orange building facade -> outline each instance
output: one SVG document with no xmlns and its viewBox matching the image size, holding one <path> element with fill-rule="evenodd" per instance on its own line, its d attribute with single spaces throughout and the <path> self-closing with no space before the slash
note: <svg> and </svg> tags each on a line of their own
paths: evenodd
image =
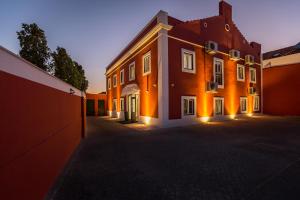
<svg viewBox="0 0 300 200">
<path fill-rule="evenodd" d="M 191 123 L 195 123 L 200 120 L 207 120 L 212 117 L 216 118 L 233 117 L 239 114 L 261 113 L 261 45 L 254 42 L 249 43 L 240 32 L 232 20 L 232 6 L 222 0 L 219 5 L 219 15 L 203 19 L 183 22 L 170 16 L 164 11 L 160 11 L 137 36 L 106 69 L 107 85 L 108 114 L 113 117 L 162 126 L 168 126 Z"/>
<path fill-rule="evenodd" d="M 90 116 L 103 116 L 107 114 L 107 96 L 105 92 L 104 93 L 100 93 L 96 94 L 88 93 L 86 95 L 86 99 L 87 107 L 86 114 Z"/>
<path fill-rule="evenodd" d="M 263 112 L 266 114 L 277 115 L 300 115 L 300 94 L 297 90 L 300 86 L 300 81 L 299 77 L 300 69 L 300 43 L 293 46 L 265 53 L 264 52 L 263 59 L 264 57 L 263 66 L 263 102 L 264 108 Z"/>
</svg>

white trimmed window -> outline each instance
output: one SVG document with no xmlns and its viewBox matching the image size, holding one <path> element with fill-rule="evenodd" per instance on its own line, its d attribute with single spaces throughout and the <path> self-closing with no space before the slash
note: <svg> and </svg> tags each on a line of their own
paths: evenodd
<svg viewBox="0 0 300 200">
<path fill-rule="evenodd" d="M 256 83 L 256 69 L 254 68 L 249 68 L 249 70 L 250 76 L 249 74 L 250 79 L 250 83 Z"/>
<path fill-rule="evenodd" d="M 124 84 L 124 70 L 123 68 L 120 72 L 120 85 Z"/>
<path fill-rule="evenodd" d="M 182 110 L 181 108 L 182 113 L 182 117 L 196 117 L 196 97 L 194 96 L 182 96 L 181 98 Z"/>
<path fill-rule="evenodd" d="M 259 96 L 254 96 L 253 111 L 259 111 L 260 105 L 260 100 Z"/>
<path fill-rule="evenodd" d="M 238 64 L 237 65 L 237 80 L 240 81 L 245 81 L 245 66 Z"/>
<path fill-rule="evenodd" d="M 247 113 L 248 105 L 248 101 L 247 97 L 240 97 L 240 112 L 243 113 Z"/>
<path fill-rule="evenodd" d="M 117 99 L 113 99 L 113 111 L 116 111 L 117 105 Z"/>
<path fill-rule="evenodd" d="M 113 75 L 113 87 L 117 87 L 117 75 L 115 75 L 117 74 Z"/>
<path fill-rule="evenodd" d="M 124 98 L 120 98 L 120 111 L 124 111 Z"/>
<path fill-rule="evenodd" d="M 188 50 L 184 49 L 181 49 L 182 59 L 182 72 L 192 73 L 196 73 L 195 62 L 195 52 L 193 51 Z"/>
<path fill-rule="evenodd" d="M 214 97 L 214 108 L 213 106 L 214 111 L 214 115 L 217 116 L 224 115 L 224 98 L 222 97 Z"/>
<path fill-rule="evenodd" d="M 130 64 L 129 67 L 129 81 L 135 80 L 135 62 L 134 62 Z"/>
<path fill-rule="evenodd" d="M 218 58 L 214 58 L 213 63 L 213 70 L 214 78 L 214 82 L 217 82 L 218 84 L 218 88 L 224 88 L 224 62 L 223 60 Z"/>
<path fill-rule="evenodd" d="M 108 78 L 107 81 L 108 89 L 111 89 L 111 78 Z"/>
<path fill-rule="evenodd" d="M 151 73 L 151 51 L 147 52 L 144 56 L 143 54 L 143 75 L 147 75 Z"/>
</svg>

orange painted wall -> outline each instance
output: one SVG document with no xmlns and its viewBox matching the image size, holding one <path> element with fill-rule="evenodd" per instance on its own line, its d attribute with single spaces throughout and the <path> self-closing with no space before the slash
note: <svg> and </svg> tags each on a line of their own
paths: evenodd
<svg viewBox="0 0 300 200">
<path fill-rule="evenodd" d="M 250 84 L 249 77 L 249 66 L 245 65 L 243 61 L 231 61 L 228 56 L 220 54 L 212 55 L 205 53 L 205 49 L 170 38 L 169 39 L 169 79 L 170 83 L 169 92 L 169 97 L 170 101 L 169 108 L 169 119 L 177 119 L 181 118 L 181 96 L 197 96 L 197 116 L 213 116 L 213 97 L 224 97 L 224 115 L 240 114 L 240 97 L 248 97 L 248 112 L 253 112 L 253 96 L 248 96 L 248 89 Z M 174 27 L 169 33 L 169 35 L 194 43 L 204 46 L 206 41 L 211 40 L 218 43 L 220 51 L 229 53 L 229 50 L 236 49 L 240 51 L 242 59 L 248 54 L 254 55 L 256 62 L 260 63 L 260 45 L 256 43 L 248 44 L 243 42 L 244 38 L 231 20 L 226 22 L 231 25 L 231 31 L 227 32 L 225 29 L 225 21 L 222 16 L 217 16 L 211 18 L 189 22 L 180 23 L 169 17 L 171 23 Z M 214 94 L 206 92 L 206 81 L 213 81 L 213 57 L 224 59 L 224 89 L 218 89 L 218 93 Z M 196 74 L 182 72 L 181 50 L 182 48 L 195 51 L 196 55 Z M 241 64 L 245 66 L 245 82 L 241 82 L 237 81 L 237 63 Z M 250 67 L 256 68 L 257 78 L 255 86 L 257 90 L 258 95 L 260 95 L 261 86 L 260 82 L 261 78 L 261 71 L 259 65 L 254 65 Z M 204 21 L 208 24 L 207 28 L 203 28 Z"/>
<path fill-rule="evenodd" d="M 48 191 L 63 168 L 81 139 L 83 127 L 83 121 L 81 109 L 81 97 L 70 94 L 0 71 L 0 89 L 3 94 L 0 99 L 1 110 L 0 123 L 1 128 L 0 141 L 0 177 L 1 199 L 22 199 L 39 200 L 44 198 Z"/>
<path fill-rule="evenodd" d="M 300 92 L 297 90 L 300 86 L 300 81 L 299 77 L 300 71 L 300 64 L 294 64 L 288 65 L 283 66 L 273 67 L 263 69 L 263 100 L 264 108 L 263 110 L 265 114 L 280 115 L 300 115 Z"/>
<path fill-rule="evenodd" d="M 87 93 L 86 95 L 86 99 L 91 99 L 95 101 L 94 108 L 95 112 L 95 116 L 98 116 L 98 100 L 104 100 L 105 104 L 105 113 L 107 113 L 107 106 L 108 108 L 107 101 L 107 95 L 105 94 L 100 93 L 96 94 Z"/>
<path fill-rule="evenodd" d="M 144 45 L 141 49 L 144 49 L 137 54 L 137 55 L 130 59 L 126 61 L 126 63 L 116 70 L 107 76 L 107 80 L 111 77 L 111 87 L 110 91 L 107 87 L 108 110 L 112 111 L 112 102 L 115 97 L 117 100 L 117 111 L 120 111 L 120 99 L 122 90 L 126 85 L 130 84 L 135 83 L 139 86 L 140 90 L 140 115 L 144 116 L 148 116 L 158 118 L 158 91 L 157 87 L 158 75 L 158 69 L 157 62 L 158 64 L 157 51 L 157 39 L 153 43 L 149 44 L 149 42 Z M 150 51 L 151 51 L 151 72 L 149 75 L 143 76 L 143 72 L 142 59 L 143 55 Z M 135 80 L 129 82 L 129 65 L 133 62 L 135 62 Z M 120 85 L 120 71 L 124 69 L 124 78 L 125 83 L 122 85 Z M 117 87 L 113 87 L 113 75 L 117 73 Z M 125 109 L 127 104 L 126 99 L 125 100 Z M 148 41 L 152 41 L 153 38 Z M 148 91 L 146 90 L 148 86 Z"/>
</svg>

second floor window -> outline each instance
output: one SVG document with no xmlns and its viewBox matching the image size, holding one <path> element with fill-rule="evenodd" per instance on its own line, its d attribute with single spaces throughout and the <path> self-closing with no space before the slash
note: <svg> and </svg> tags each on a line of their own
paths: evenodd
<svg viewBox="0 0 300 200">
<path fill-rule="evenodd" d="M 237 80 L 240 81 L 245 81 L 245 66 L 238 64 L 237 67 Z"/>
<path fill-rule="evenodd" d="M 113 75 L 113 87 L 116 87 L 117 85 L 117 75 L 115 75 L 117 74 Z"/>
<path fill-rule="evenodd" d="M 151 73 L 151 53 L 150 51 L 144 55 L 143 58 L 143 75 L 146 75 Z"/>
<path fill-rule="evenodd" d="M 250 68 L 249 73 L 250 71 L 250 83 L 256 83 L 256 69 L 254 68 Z"/>
<path fill-rule="evenodd" d="M 111 89 L 111 79 L 109 78 L 107 79 L 108 89 Z"/>
<path fill-rule="evenodd" d="M 218 84 L 218 88 L 224 88 L 224 62 L 223 60 L 218 58 L 214 58 L 213 66 L 214 74 L 214 82 L 217 82 Z"/>
<path fill-rule="evenodd" d="M 182 71 L 185 72 L 191 73 L 195 73 L 195 52 L 193 51 L 188 50 L 184 49 L 182 49 Z"/>
<path fill-rule="evenodd" d="M 129 67 L 129 81 L 135 80 L 135 62 L 134 62 L 130 64 Z"/>
<path fill-rule="evenodd" d="M 121 85 L 124 84 L 124 70 L 123 68 L 120 72 L 120 83 Z"/>
</svg>

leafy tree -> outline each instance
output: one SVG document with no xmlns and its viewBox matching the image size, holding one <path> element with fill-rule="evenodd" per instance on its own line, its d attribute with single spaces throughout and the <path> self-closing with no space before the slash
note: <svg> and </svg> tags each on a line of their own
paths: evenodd
<svg viewBox="0 0 300 200">
<path fill-rule="evenodd" d="M 21 57 L 25 59 L 34 64 L 40 68 L 49 72 L 53 71 L 52 70 L 51 66 L 48 62 L 50 57 L 50 50 L 47 45 L 47 42 L 46 37 L 44 31 L 40 28 L 39 28 L 37 24 L 33 23 L 31 24 L 27 24 L 23 23 L 22 25 L 22 29 L 18 32 L 17 33 L 21 49 L 19 53 Z"/>
<path fill-rule="evenodd" d="M 86 80 L 85 73 L 82 66 L 77 63 L 77 62 L 73 61 L 65 49 L 61 47 L 57 47 L 56 51 L 51 54 L 53 59 L 52 64 L 55 68 L 55 76 L 61 79 L 77 88 L 81 90 L 86 91 L 86 90 L 88 86 L 88 81 Z"/>
</svg>

